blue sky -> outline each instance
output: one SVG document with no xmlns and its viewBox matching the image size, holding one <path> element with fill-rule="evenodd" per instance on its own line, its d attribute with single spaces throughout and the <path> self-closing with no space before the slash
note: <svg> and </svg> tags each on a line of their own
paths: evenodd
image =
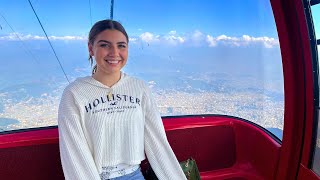
<svg viewBox="0 0 320 180">
<path fill-rule="evenodd" d="M 157 0 L 151 1 L 139 0 L 135 1 L 121 0 L 115 0 L 114 13 L 114 19 L 121 21 L 130 33 L 134 35 L 139 34 L 139 31 L 147 31 L 162 34 L 167 33 L 173 30 L 183 33 L 197 29 L 213 35 L 219 35 L 222 33 L 232 36 L 237 36 L 247 34 L 254 36 L 268 35 L 275 38 L 273 17 L 267 15 L 271 13 L 270 5 L 261 0 L 258 4 L 256 0 L 239 1 L 237 0 L 227 2 L 206 0 L 202 1 L 191 0 L 187 1 Z M 84 0 L 80 1 L 76 0 L 65 1 L 61 0 L 51 1 L 31 0 L 32 3 L 49 35 L 86 35 L 91 24 L 89 0 Z M 0 0 L 3 2 L 0 8 L 0 11 L 18 32 L 23 33 L 42 34 L 41 30 L 35 17 L 27 0 L 12 1 L 8 0 Z M 90 0 L 91 4 L 91 16 L 93 22 L 109 17 L 110 7 L 110 0 Z M 9 32 L 3 29 L 1 34 Z M 1 19 L 1 25 L 6 26 Z"/>
<path fill-rule="evenodd" d="M 273 76 L 273 74 L 281 74 L 281 60 L 276 29 L 269 1 L 265 0 L 248 0 L 244 1 L 234 0 L 227 1 L 213 0 L 190 0 L 186 1 L 178 0 L 155 0 L 151 1 L 141 0 L 132 1 L 124 0 L 115 0 L 114 13 L 114 19 L 120 21 L 127 30 L 130 38 L 129 60 L 125 70 L 133 74 L 141 71 L 140 65 L 149 65 L 144 70 L 149 72 L 158 70 L 160 72 L 165 70 L 180 72 L 182 68 L 191 70 L 196 69 L 200 72 L 209 70 L 216 71 L 223 70 L 228 73 L 249 73 L 257 77 Z M 58 63 L 27 0 L 1 0 L 0 13 L 7 21 L 0 17 L 0 58 L 5 60 L 0 62 L 0 69 L 3 75 L 0 79 L 3 84 L 23 82 L 28 78 L 32 81 L 38 77 L 52 79 L 62 76 L 62 72 Z M 68 76 L 75 77 L 91 74 L 87 56 L 86 39 L 92 23 L 109 17 L 110 7 L 110 0 L 57 0 L 53 1 L 47 0 L 31 0 L 34 7 L 48 35 Z M 13 33 L 7 22 L 13 27 L 17 34 Z M 3 77 L 15 78 L 15 81 L 9 81 Z M 255 63 L 257 67 L 249 68 L 253 65 L 247 63 Z M 320 15 L 318 6 L 315 15 Z M 9 71 L 15 68 L 19 73 Z M 230 66 L 239 67 L 234 71 Z M 315 26 L 319 26 L 319 22 L 315 20 Z M 17 36 L 22 39 L 23 43 L 18 40 Z M 278 68 L 272 68 L 275 63 Z M 90 7 L 91 3 L 91 17 L 90 14 Z M 20 62 L 24 62 L 23 67 Z"/>
<path fill-rule="evenodd" d="M 143 0 L 130 1 L 126 0 L 115 0 L 114 13 L 114 19 L 120 21 L 127 30 L 130 37 L 131 45 L 130 54 L 132 58 L 140 55 L 142 50 L 144 54 L 152 53 L 158 57 L 170 57 L 180 48 L 192 47 L 201 54 L 201 47 L 219 48 L 221 44 L 225 47 L 250 47 L 262 52 L 268 49 L 278 47 L 277 33 L 269 1 L 265 0 L 247 0 L 243 1 L 235 0 L 226 1 L 214 0 L 190 0 L 186 1 L 178 0 L 155 0 L 151 1 Z M 53 1 L 47 0 L 31 0 L 34 7 L 62 62 L 67 65 L 66 69 L 75 63 L 66 58 L 78 58 L 86 59 L 86 39 L 92 23 L 109 17 L 110 7 L 110 0 L 57 0 Z M 1 0 L 0 13 L 7 21 L 0 17 L 0 45 L 4 48 L 0 49 L 0 58 L 4 59 L 13 58 L 11 65 L 15 66 L 14 62 L 18 59 L 38 59 L 40 65 L 44 59 L 51 62 L 53 69 L 57 68 L 57 63 L 46 40 L 41 28 L 27 0 Z M 313 7 L 315 17 L 320 15 L 320 7 Z M 320 26 L 319 20 L 315 20 L 315 28 Z M 17 35 L 24 41 L 25 46 L 17 39 Z M 17 34 L 13 33 L 7 22 L 12 26 Z M 242 59 L 246 56 L 239 55 L 238 59 Z M 153 46 L 158 48 L 152 51 Z M 79 68 L 85 67 L 82 63 Z M 148 45 L 153 45 L 147 50 Z M 15 48 L 19 48 L 18 53 Z"/>
</svg>

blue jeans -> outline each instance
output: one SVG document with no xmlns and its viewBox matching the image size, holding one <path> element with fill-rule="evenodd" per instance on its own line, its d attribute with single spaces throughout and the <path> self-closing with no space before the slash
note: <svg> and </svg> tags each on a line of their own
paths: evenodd
<svg viewBox="0 0 320 180">
<path fill-rule="evenodd" d="M 145 180 L 143 174 L 142 176 L 141 168 L 140 168 L 135 171 L 129 174 L 122 176 L 114 178 L 109 179 L 112 180 Z"/>
</svg>

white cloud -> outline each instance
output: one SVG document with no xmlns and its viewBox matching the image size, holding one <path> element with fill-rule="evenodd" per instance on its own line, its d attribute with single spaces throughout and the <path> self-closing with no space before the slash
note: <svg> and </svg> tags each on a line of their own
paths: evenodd
<svg viewBox="0 0 320 180">
<path fill-rule="evenodd" d="M 216 45 L 220 43 L 227 45 L 234 46 L 241 46 L 242 44 L 240 42 L 240 38 L 236 37 L 230 37 L 223 34 L 224 35 L 220 35 L 215 38 L 211 36 L 211 38 L 212 40 L 210 41 L 215 41 Z M 210 42 L 209 45 L 210 47 Z"/>
<path fill-rule="evenodd" d="M 170 31 L 168 34 L 171 35 L 176 35 L 177 34 L 175 30 Z"/>
<path fill-rule="evenodd" d="M 165 34 L 164 38 L 169 44 L 174 45 L 181 44 L 185 42 L 185 37 L 180 36 L 178 35 L 176 30 L 174 30 L 170 31 L 166 36 Z"/>
<path fill-rule="evenodd" d="M 207 35 L 207 39 L 206 40 L 209 44 L 210 47 L 214 47 L 217 46 L 217 40 L 216 42 L 215 38 L 211 37 L 213 36 Z"/>
<path fill-rule="evenodd" d="M 136 42 L 138 39 L 139 38 L 129 38 L 129 42 Z"/>
<path fill-rule="evenodd" d="M 87 40 L 87 38 L 83 36 L 49 36 L 49 39 L 52 40 Z"/>
<path fill-rule="evenodd" d="M 146 42 L 149 43 L 155 41 L 159 41 L 159 37 L 160 37 L 159 35 L 155 35 L 149 32 L 144 32 L 146 33 L 142 33 L 140 36 L 141 40 Z"/>
<path fill-rule="evenodd" d="M 272 42 L 270 41 L 274 40 L 274 38 L 262 37 L 256 37 L 258 38 L 254 37 L 250 37 L 249 35 L 244 35 L 243 34 L 242 39 L 249 42 L 251 41 L 252 42 L 260 42 L 258 41 L 265 42 L 269 42 L 267 41 Z"/>
<path fill-rule="evenodd" d="M 176 34 L 178 33 L 174 30 L 171 31 L 166 35 L 162 38 L 170 44 L 173 45 L 181 44 L 185 42 L 185 38 Z"/>
<path fill-rule="evenodd" d="M 252 43 L 263 43 L 263 45 L 267 48 L 271 48 L 275 46 L 279 45 L 279 43 L 278 39 L 267 37 L 266 36 L 262 37 L 251 37 L 248 35 L 243 35 L 242 38 L 245 42 Z"/>
<path fill-rule="evenodd" d="M 214 47 L 218 45 L 219 43 L 222 44 L 230 46 L 245 46 L 252 45 L 261 44 L 266 48 L 272 48 L 279 45 L 278 39 L 273 38 L 269 37 L 253 37 L 246 35 L 241 36 L 243 37 L 230 37 L 225 35 L 221 35 L 216 37 L 213 37 L 209 35 L 207 35 L 206 41 L 210 47 Z"/>
<path fill-rule="evenodd" d="M 29 34 L 25 35 L 20 33 L 10 33 L 9 35 L 3 36 L 0 37 L 0 40 L 17 41 L 18 41 L 20 37 L 21 40 L 44 40 L 48 39 L 44 36 L 34 35 Z M 81 36 L 49 36 L 49 39 L 52 40 L 87 40 L 87 37 Z"/>
<path fill-rule="evenodd" d="M 255 37 L 247 35 L 243 35 L 239 37 L 233 37 L 225 35 L 224 34 L 214 37 L 211 35 L 202 33 L 201 31 L 197 30 L 191 33 L 187 34 L 180 34 L 175 30 L 170 30 L 167 34 L 163 35 L 159 35 L 149 32 L 145 32 L 141 34 L 141 35 L 137 37 L 133 37 L 129 38 L 129 41 L 135 43 L 140 41 L 148 43 L 154 42 L 166 44 L 171 45 L 176 45 L 187 44 L 193 46 L 198 46 L 207 45 L 210 47 L 215 47 L 219 45 L 234 46 L 242 46 L 257 45 L 261 44 L 266 48 L 272 48 L 279 45 L 279 40 L 274 38 L 265 36 L 259 37 Z M 19 39 L 26 40 L 46 40 L 45 36 L 34 35 L 28 34 L 27 35 L 18 33 L 19 34 L 11 33 L 5 36 L 0 36 L 0 41 L 18 41 Z M 50 41 L 51 40 L 78 41 L 86 41 L 88 37 L 84 36 L 49 36 Z"/>
</svg>

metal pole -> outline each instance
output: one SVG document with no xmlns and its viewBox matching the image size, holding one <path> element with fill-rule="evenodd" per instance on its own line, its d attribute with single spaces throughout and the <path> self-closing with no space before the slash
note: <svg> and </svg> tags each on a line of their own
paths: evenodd
<svg viewBox="0 0 320 180">
<path fill-rule="evenodd" d="M 114 0 L 111 0 L 111 4 L 110 15 L 110 19 L 113 20 L 113 12 Z"/>
</svg>

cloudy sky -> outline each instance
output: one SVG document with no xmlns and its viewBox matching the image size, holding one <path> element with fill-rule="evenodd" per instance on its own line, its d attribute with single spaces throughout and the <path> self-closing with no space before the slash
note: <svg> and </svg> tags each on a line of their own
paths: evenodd
<svg viewBox="0 0 320 180">
<path fill-rule="evenodd" d="M 188 0 L 187 2 L 179 0 L 155 0 L 151 1 L 141 0 L 132 1 L 124 0 L 115 0 L 114 11 L 114 19 L 120 21 L 127 30 L 130 38 L 130 59 L 142 58 L 146 61 L 151 58 L 157 61 L 163 59 L 193 61 L 190 57 L 199 54 L 203 55 L 207 52 L 217 50 L 228 53 L 231 48 L 244 48 L 243 54 L 235 52 L 237 60 L 244 61 L 247 57 L 245 53 L 252 51 L 259 52 L 251 59 L 262 59 L 273 50 L 279 50 L 279 44 L 274 20 L 269 1 L 265 0 L 258 1 L 254 0 L 241 1 L 237 0 L 226 1 L 198 0 Z M 2 59 L 0 69 L 5 76 L 24 79 L 32 75 L 41 76 L 48 73 L 63 75 L 57 59 L 50 46 L 28 0 L 0 0 L 0 27 L 0 58 Z M 93 23 L 99 20 L 109 18 L 110 0 L 71 0 L 67 1 L 59 0 L 52 1 L 48 0 L 30 0 L 56 52 L 57 56 L 68 75 L 73 76 L 80 76 L 83 69 L 87 73 L 90 67 L 87 61 L 87 50 L 86 46 L 88 33 Z M 319 8 L 313 8 L 315 16 L 319 15 Z M 226 55 L 221 53 L 216 59 L 224 59 Z M 319 22 L 315 20 L 315 27 L 320 26 Z M 15 68 L 19 73 L 9 71 Z M 16 67 L 22 63 L 23 67 Z M 2 78 L 1 81 L 8 81 Z M 280 56 L 275 57 L 279 60 Z"/>
<path fill-rule="evenodd" d="M 201 1 L 189 0 L 187 4 L 183 1 L 159 0 L 149 1 L 139 0 L 135 1 L 119 0 L 115 0 L 114 13 L 114 19 L 120 21 L 126 28 L 130 36 L 134 39 L 139 37 L 147 41 L 166 40 L 170 42 L 182 43 L 189 39 L 203 38 L 212 46 L 216 40 L 240 41 L 236 38 L 243 38 L 243 40 L 256 40 L 249 37 L 258 38 L 265 37 L 261 40 L 271 41 L 277 36 L 270 6 L 267 1 L 258 1 L 253 0 L 241 1 L 236 0 L 227 2 L 205 0 Z M 110 6 L 110 1 L 103 0 L 61 1 L 63 0 L 51 1 L 30 0 L 48 34 L 53 39 L 60 39 L 73 40 L 86 39 L 90 26 L 98 20 L 109 18 Z M 23 39 L 44 39 L 42 30 L 33 12 L 28 0 L 19 0 L 15 1 L 5 0 L 1 0 L 0 12 L 2 15 L 0 36 L 1 40 L 15 39 L 12 30 L 8 25 L 8 22 Z"/>
</svg>

